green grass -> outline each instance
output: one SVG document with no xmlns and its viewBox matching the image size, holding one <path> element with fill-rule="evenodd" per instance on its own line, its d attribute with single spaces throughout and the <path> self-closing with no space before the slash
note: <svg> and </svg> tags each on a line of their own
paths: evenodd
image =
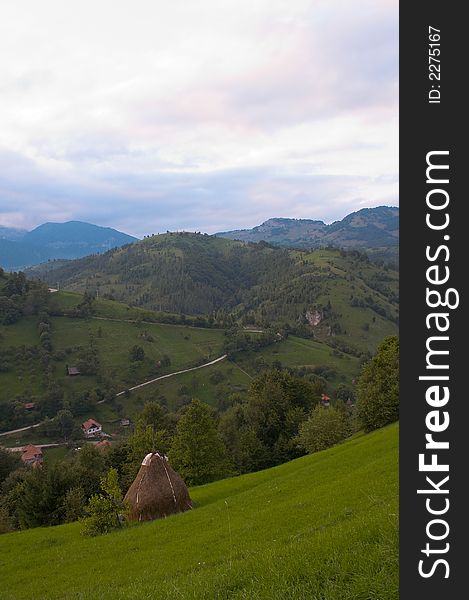
<svg viewBox="0 0 469 600">
<path fill-rule="evenodd" d="M 143 365 L 131 376 L 129 372 L 130 362 L 129 353 L 134 344 L 143 347 L 147 358 L 155 363 L 166 354 L 171 358 L 171 366 L 160 374 L 189 367 L 193 362 L 217 357 L 221 354 L 224 337 L 223 330 L 194 328 L 183 326 L 149 323 L 136 324 L 128 322 L 98 319 L 76 319 L 64 317 L 52 317 L 51 322 L 51 337 L 54 352 L 70 350 L 63 359 L 54 361 L 55 370 L 54 379 L 67 389 L 80 391 L 97 387 L 98 383 L 95 377 L 83 376 L 69 379 L 65 374 L 67 365 L 74 365 L 78 359 L 78 346 L 85 347 L 89 344 L 90 334 L 94 335 L 99 352 L 102 371 L 113 380 L 119 391 L 146 380 L 148 372 Z M 0 402 L 8 400 L 18 394 L 33 395 L 44 391 L 41 365 L 39 359 L 23 362 L 11 360 L 12 368 L 9 372 L 0 372 Z M 33 317 L 20 320 L 15 326 L 0 326 L 3 347 L 35 346 L 40 343 L 37 329 L 38 319 Z M 141 337 L 145 331 L 153 338 L 153 342 L 147 341 Z"/>
<path fill-rule="evenodd" d="M 237 363 L 252 376 L 257 375 L 253 369 L 253 363 L 257 357 L 262 356 L 268 365 L 275 361 L 280 361 L 283 367 L 308 367 L 313 368 L 323 366 L 334 369 L 337 373 L 331 380 L 332 388 L 342 381 L 350 382 L 359 372 L 359 362 L 357 358 L 343 353 L 336 355 L 332 348 L 323 343 L 294 336 L 290 336 L 284 340 L 264 349 L 260 352 L 247 355 L 242 355 L 237 359 Z"/>
<path fill-rule="evenodd" d="M 361 436 L 324 452 L 302 458 L 269 470 L 225 480 L 190 490 L 197 507 L 192 511 L 163 520 L 134 526 L 105 536 L 89 539 L 80 536 L 80 526 L 76 524 L 3 535 L 0 540 L 1 598 L 5 600 L 93 599 L 150 600 L 190 599 L 251 600 L 398 600 L 397 522 L 398 480 L 398 427 L 394 425 L 368 435 Z"/>
<path fill-rule="evenodd" d="M 340 314 L 340 323 L 345 329 L 345 333 L 335 336 L 337 341 L 374 353 L 377 347 L 384 337 L 397 334 L 397 325 L 376 313 L 369 307 L 350 306 L 350 298 L 351 294 L 358 299 L 363 299 L 369 296 L 389 314 L 395 317 L 398 313 L 397 306 L 390 303 L 389 299 L 377 288 L 374 279 L 377 273 L 376 266 L 371 263 L 358 263 L 356 270 L 351 271 L 349 262 L 341 256 L 339 250 L 323 249 L 312 252 L 307 255 L 307 261 L 319 268 L 329 268 L 332 277 L 330 285 L 324 288 L 323 293 L 315 300 L 324 304 L 330 300 L 334 312 Z M 383 284 L 395 294 L 398 294 L 399 284 L 397 271 L 381 271 L 381 276 L 385 275 L 389 280 Z M 327 332 L 320 327 L 316 331 L 316 335 L 321 339 L 327 339 Z"/>
<path fill-rule="evenodd" d="M 52 465 L 56 464 L 63 460 L 68 453 L 69 453 L 69 449 L 64 446 L 63 447 L 43 448 L 43 454 L 45 463 Z"/>
</svg>

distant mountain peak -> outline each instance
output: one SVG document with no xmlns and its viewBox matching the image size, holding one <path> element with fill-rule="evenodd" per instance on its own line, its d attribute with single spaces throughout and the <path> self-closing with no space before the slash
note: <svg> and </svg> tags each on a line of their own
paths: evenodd
<svg viewBox="0 0 469 600">
<path fill-rule="evenodd" d="M 0 228 L 0 266 L 8 270 L 19 270 L 45 262 L 52 259 L 69 259 L 80 258 L 87 255 L 96 254 L 137 241 L 137 238 L 108 227 L 104 227 L 80 221 L 69 221 L 64 223 L 54 222 L 47 222 L 28 232 L 24 232 L 15 238 L 6 232 L 11 237 L 2 237 Z"/>
<path fill-rule="evenodd" d="M 369 251 L 375 249 L 382 248 L 384 259 L 388 255 L 395 261 L 399 238 L 399 208 L 395 206 L 380 206 L 372 208 L 364 208 L 350 214 L 340 220 L 328 225 L 319 220 L 305 219 L 282 218 L 276 217 L 268 219 L 259 225 L 250 229 L 237 230 L 217 233 L 217 236 L 230 239 L 235 239 L 247 242 L 258 242 L 263 241 L 271 244 L 285 247 L 310 248 L 329 245 L 344 248 L 355 248 Z M 381 258 L 380 253 L 376 252 Z"/>
</svg>

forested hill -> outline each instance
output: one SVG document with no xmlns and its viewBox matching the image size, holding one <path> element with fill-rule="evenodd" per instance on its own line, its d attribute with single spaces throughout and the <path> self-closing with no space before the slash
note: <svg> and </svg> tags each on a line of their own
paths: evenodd
<svg viewBox="0 0 469 600">
<path fill-rule="evenodd" d="M 28 274 L 40 277 L 49 284 L 75 291 L 82 291 L 153 310 L 208 316 L 219 321 L 233 319 L 244 325 L 288 327 L 300 334 L 313 334 L 318 338 L 335 338 L 333 342 L 352 346 L 358 343 L 372 348 L 386 335 L 396 333 L 398 318 L 398 277 L 396 272 L 386 267 L 377 267 L 363 254 L 330 249 L 307 251 L 282 249 L 265 243 L 245 243 L 194 233 L 171 233 L 152 236 L 124 248 L 116 248 L 102 255 L 87 257 L 78 260 L 53 262 L 32 269 Z"/>
</svg>

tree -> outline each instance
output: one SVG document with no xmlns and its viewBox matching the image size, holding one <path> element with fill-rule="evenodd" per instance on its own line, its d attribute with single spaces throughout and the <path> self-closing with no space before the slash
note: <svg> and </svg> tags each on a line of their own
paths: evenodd
<svg viewBox="0 0 469 600">
<path fill-rule="evenodd" d="M 118 481 L 118 474 L 116 468 L 111 468 L 105 476 L 101 480 L 101 488 L 103 493 L 92 495 L 85 510 L 87 515 L 82 521 L 83 528 L 82 535 L 94 536 L 107 533 L 121 526 L 121 520 L 120 515 L 124 513 L 124 507 L 122 501 L 122 495 Z"/>
<path fill-rule="evenodd" d="M 62 388 L 54 382 L 50 381 L 45 395 L 39 402 L 39 407 L 40 413 L 42 417 L 48 417 L 53 418 L 58 412 L 62 408 L 63 404 L 64 393 Z"/>
<path fill-rule="evenodd" d="M 316 387 L 304 380 L 293 376 L 286 372 L 274 369 L 263 373 L 253 381 L 245 410 L 247 424 L 252 428 L 263 445 L 270 449 L 270 464 L 264 466 L 270 466 L 289 460 L 298 456 L 298 450 L 293 438 L 297 435 L 299 423 L 306 419 L 308 411 L 320 400 L 316 394 Z"/>
<path fill-rule="evenodd" d="M 89 292 L 85 292 L 82 301 L 76 306 L 75 312 L 76 316 L 83 318 L 89 318 L 93 314 L 94 310 L 94 298 Z"/>
<path fill-rule="evenodd" d="M 160 359 L 160 363 L 161 367 L 165 368 L 170 366 L 171 365 L 171 361 L 170 357 L 167 354 L 163 354 L 162 358 Z"/>
<path fill-rule="evenodd" d="M 145 357 L 145 353 L 143 348 L 139 346 L 135 345 L 134 345 L 129 352 L 130 356 L 130 359 L 132 362 L 143 361 Z"/>
<path fill-rule="evenodd" d="M 149 401 L 146 402 L 138 420 L 137 425 L 142 427 L 151 426 L 156 430 L 166 429 L 168 425 L 168 419 L 166 410 L 156 401 Z"/>
<path fill-rule="evenodd" d="M 220 418 L 219 429 L 221 436 L 229 450 L 237 472 L 245 473 L 259 470 L 271 465 L 271 453 L 264 443 L 259 439 L 251 425 L 247 422 L 244 407 L 239 404 L 228 409 Z"/>
<path fill-rule="evenodd" d="M 58 426 L 60 430 L 62 437 L 66 440 L 70 437 L 73 432 L 75 428 L 75 423 L 73 418 L 73 414 L 68 410 L 63 409 L 59 411 L 54 419 Z"/>
<path fill-rule="evenodd" d="M 62 522 L 64 513 L 63 504 L 64 498 L 69 486 L 70 474 L 59 465 L 49 467 L 45 466 L 41 469 L 30 470 L 20 485 L 20 495 L 17 507 L 17 515 L 21 528 L 55 525 Z"/>
<path fill-rule="evenodd" d="M 85 513 L 86 499 L 83 489 L 80 487 L 75 487 L 68 490 L 65 496 L 63 505 L 65 522 L 71 522 L 76 521 L 84 516 Z"/>
<path fill-rule="evenodd" d="M 14 530 L 14 521 L 6 505 L 0 503 L 0 534 L 6 533 L 10 532 Z"/>
<path fill-rule="evenodd" d="M 397 420 L 399 416 L 399 339 L 395 336 L 388 336 L 379 347 L 376 355 L 362 367 L 361 374 L 357 383 L 357 401 L 356 406 L 358 416 L 367 432 L 377 429 Z"/>
<path fill-rule="evenodd" d="M 346 385 L 342 383 L 337 386 L 337 388 L 335 394 L 336 398 L 344 402 L 344 404 L 348 400 L 354 401 L 355 399 L 355 393 L 353 389 Z"/>
<path fill-rule="evenodd" d="M 19 457 L 19 453 L 14 453 L 6 449 L 0 447 L 0 486 L 10 473 L 11 473 L 21 466 L 21 462 Z"/>
<path fill-rule="evenodd" d="M 318 405 L 312 412 L 307 420 L 302 423 L 299 428 L 299 433 L 296 439 L 299 447 L 304 449 L 309 453 L 320 451 L 332 446 L 345 439 L 349 433 L 349 429 L 346 416 L 343 411 L 333 407 L 326 408 Z"/>
<path fill-rule="evenodd" d="M 209 406 L 194 398 L 178 423 L 175 438 L 174 436 L 169 456 L 170 460 L 175 468 L 189 485 L 198 485 L 210 482 L 228 476 L 233 473 L 232 466 L 228 456 L 227 448 L 218 433 L 212 411 Z"/>
</svg>

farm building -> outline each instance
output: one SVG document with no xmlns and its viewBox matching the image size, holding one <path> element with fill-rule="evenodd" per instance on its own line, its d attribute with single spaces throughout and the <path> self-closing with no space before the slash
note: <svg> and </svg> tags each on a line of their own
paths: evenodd
<svg viewBox="0 0 469 600">
<path fill-rule="evenodd" d="M 21 457 L 21 459 L 25 465 L 26 464 L 33 466 L 38 466 L 42 465 L 43 459 L 42 449 L 30 444 L 24 448 Z"/>
<path fill-rule="evenodd" d="M 101 440 L 94 446 L 99 450 L 104 450 L 108 448 L 112 445 L 110 441 L 108 440 Z"/>
<path fill-rule="evenodd" d="M 95 435 L 100 434 L 102 431 L 102 425 L 95 420 L 91 418 L 86 421 L 82 424 L 82 430 L 85 436 L 87 437 L 91 437 Z"/>
</svg>

